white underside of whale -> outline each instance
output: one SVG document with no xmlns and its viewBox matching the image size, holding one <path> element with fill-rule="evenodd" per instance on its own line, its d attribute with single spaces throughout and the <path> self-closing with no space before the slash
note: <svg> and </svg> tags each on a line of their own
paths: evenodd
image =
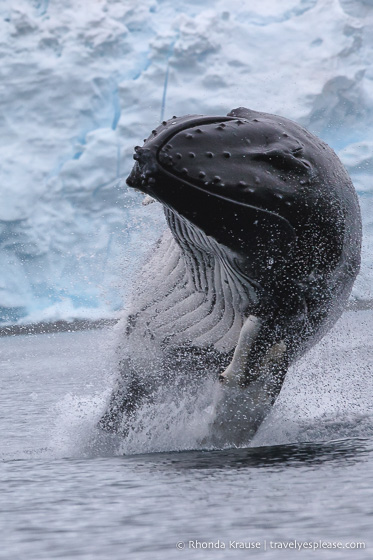
<svg viewBox="0 0 373 560">
<path fill-rule="evenodd" d="M 248 301 L 247 288 L 240 279 L 230 268 L 229 264 L 215 257 L 213 253 L 199 250 L 196 243 L 206 243 L 207 237 L 199 239 L 193 238 L 192 251 L 184 253 L 169 231 L 166 231 L 155 250 L 140 272 L 139 286 L 135 287 L 132 306 L 130 313 L 139 315 L 136 324 L 137 335 L 146 337 L 148 335 L 160 341 L 167 339 L 174 345 L 189 343 L 201 347 L 212 345 L 219 352 L 229 352 L 236 347 L 245 320 L 244 311 Z M 190 242 L 192 230 L 182 232 L 186 243 Z"/>
</svg>

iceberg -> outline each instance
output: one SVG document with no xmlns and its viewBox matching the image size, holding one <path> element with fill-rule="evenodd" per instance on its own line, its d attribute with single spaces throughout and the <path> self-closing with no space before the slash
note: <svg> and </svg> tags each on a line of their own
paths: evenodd
<svg viewBox="0 0 373 560">
<path fill-rule="evenodd" d="M 164 118 L 184 114 L 225 114 L 236 106 L 283 115 L 302 124 L 330 144 L 346 166 L 358 191 L 364 220 L 364 241 L 362 267 L 352 295 L 357 303 L 372 300 L 373 261 L 373 68 L 371 64 L 373 44 L 373 4 L 367 0 L 263 0 L 259 3 L 234 0 L 178 0 L 146 0 L 142 2 L 109 0 L 91 3 L 55 0 L 19 0 L 16 5 L 0 3 L 1 106 L 0 179 L 0 323 L 5 324 L 116 317 L 125 306 L 133 272 L 164 227 L 161 209 L 158 204 L 142 205 L 142 195 L 128 191 L 124 181 L 132 165 L 133 148 Z"/>
</svg>

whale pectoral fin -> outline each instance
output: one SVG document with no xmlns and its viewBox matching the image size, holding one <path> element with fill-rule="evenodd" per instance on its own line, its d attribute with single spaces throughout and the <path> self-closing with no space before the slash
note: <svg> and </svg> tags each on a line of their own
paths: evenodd
<svg viewBox="0 0 373 560">
<path fill-rule="evenodd" d="M 219 381 L 228 387 L 239 387 L 244 388 L 260 385 L 273 403 L 279 393 L 288 367 L 287 348 L 285 341 L 281 340 L 277 342 L 269 343 L 264 352 L 259 357 L 257 361 L 253 356 L 254 346 L 265 327 L 262 320 L 254 316 L 249 316 L 242 327 L 238 342 L 231 362 L 223 373 L 219 377 Z"/>
<path fill-rule="evenodd" d="M 260 331 L 262 324 L 262 320 L 254 315 L 250 315 L 246 320 L 240 332 L 239 338 L 236 346 L 232 360 L 224 372 L 219 376 L 219 380 L 226 385 L 234 387 L 246 385 L 246 371 L 250 352 L 255 341 Z"/>
<path fill-rule="evenodd" d="M 281 389 L 288 365 L 288 353 L 285 341 L 278 338 L 278 329 L 274 328 L 273 321 L 262 320 L 255 317 L 249 317 L 245 322 L 232 361 L 220 377 L 222 384 L 217 385 L 212 406 L 207 412 L 213 439 L 219 445 L 228 441 L 237 445 L 246 445 L 270 411 L 273 404 Z"/>
</svg>

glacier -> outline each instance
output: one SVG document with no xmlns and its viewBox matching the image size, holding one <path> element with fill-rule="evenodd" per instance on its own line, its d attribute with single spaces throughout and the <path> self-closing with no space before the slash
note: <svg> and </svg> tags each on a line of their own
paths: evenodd
<svg viewBox="0 0 373 560">
<path fill-rule="evenodd" d="M 0 0 L 1 115 L 0 175 L 0 324 L 9 324 L 59 320 L 115 318 L 125 307 L 131 280 L 142 259 L 164 227 L 160 204 L 142 205 L 142 195 L 130 191 L 123 182 L 132 166 L 133 145 L 139 144 L 162 119 L 184 114 L 225 114 L 236 106 L 283 115 L 300 123 L 332 146 L 347 168 L 358 192 L 363 216 L 364 238 L 362 268 L 351 297 L 358 303 L 372 300 L 373 260 L 373 86 L 373 0 L 245 0 L 144 0 L 140 3 L 133 0 L 54 0 L 18 0 L 17 4 Z"/>
</svg>

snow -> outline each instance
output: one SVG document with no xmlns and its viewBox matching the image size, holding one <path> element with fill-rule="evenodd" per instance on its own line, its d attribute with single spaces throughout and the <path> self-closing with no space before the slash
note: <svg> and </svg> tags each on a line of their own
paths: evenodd
<svg viewBox="0 0 373 560">
<path fill-rule="evenodd" d="M 1 102 L 0 175 L 0 323 L 115 316 L 125 304 L 129 284 L 141 257 L 164 227 L 159 205 L 141 206 L 142 196 L 126 189 L 124 180 L 132 165 L 132 150 L 165 117 L 190 113 L 225 114 L 237 105 L 279 114 L 299 122 L 334 147 L 350 173 L 359 194 L 364 220 L 363 267 L 353 292 L 355 299 L 372 299 L 373 259 L 373 192 L 371 179 L 373 162 L 373 2 L 365 0 L 266 0 L 260 2 L 235 0 L 144 0 L 140 2 L 132 0 L 54 0 L 18 0 L 17 5 L 0 1 L 0 98 Z"/>
</svg>

